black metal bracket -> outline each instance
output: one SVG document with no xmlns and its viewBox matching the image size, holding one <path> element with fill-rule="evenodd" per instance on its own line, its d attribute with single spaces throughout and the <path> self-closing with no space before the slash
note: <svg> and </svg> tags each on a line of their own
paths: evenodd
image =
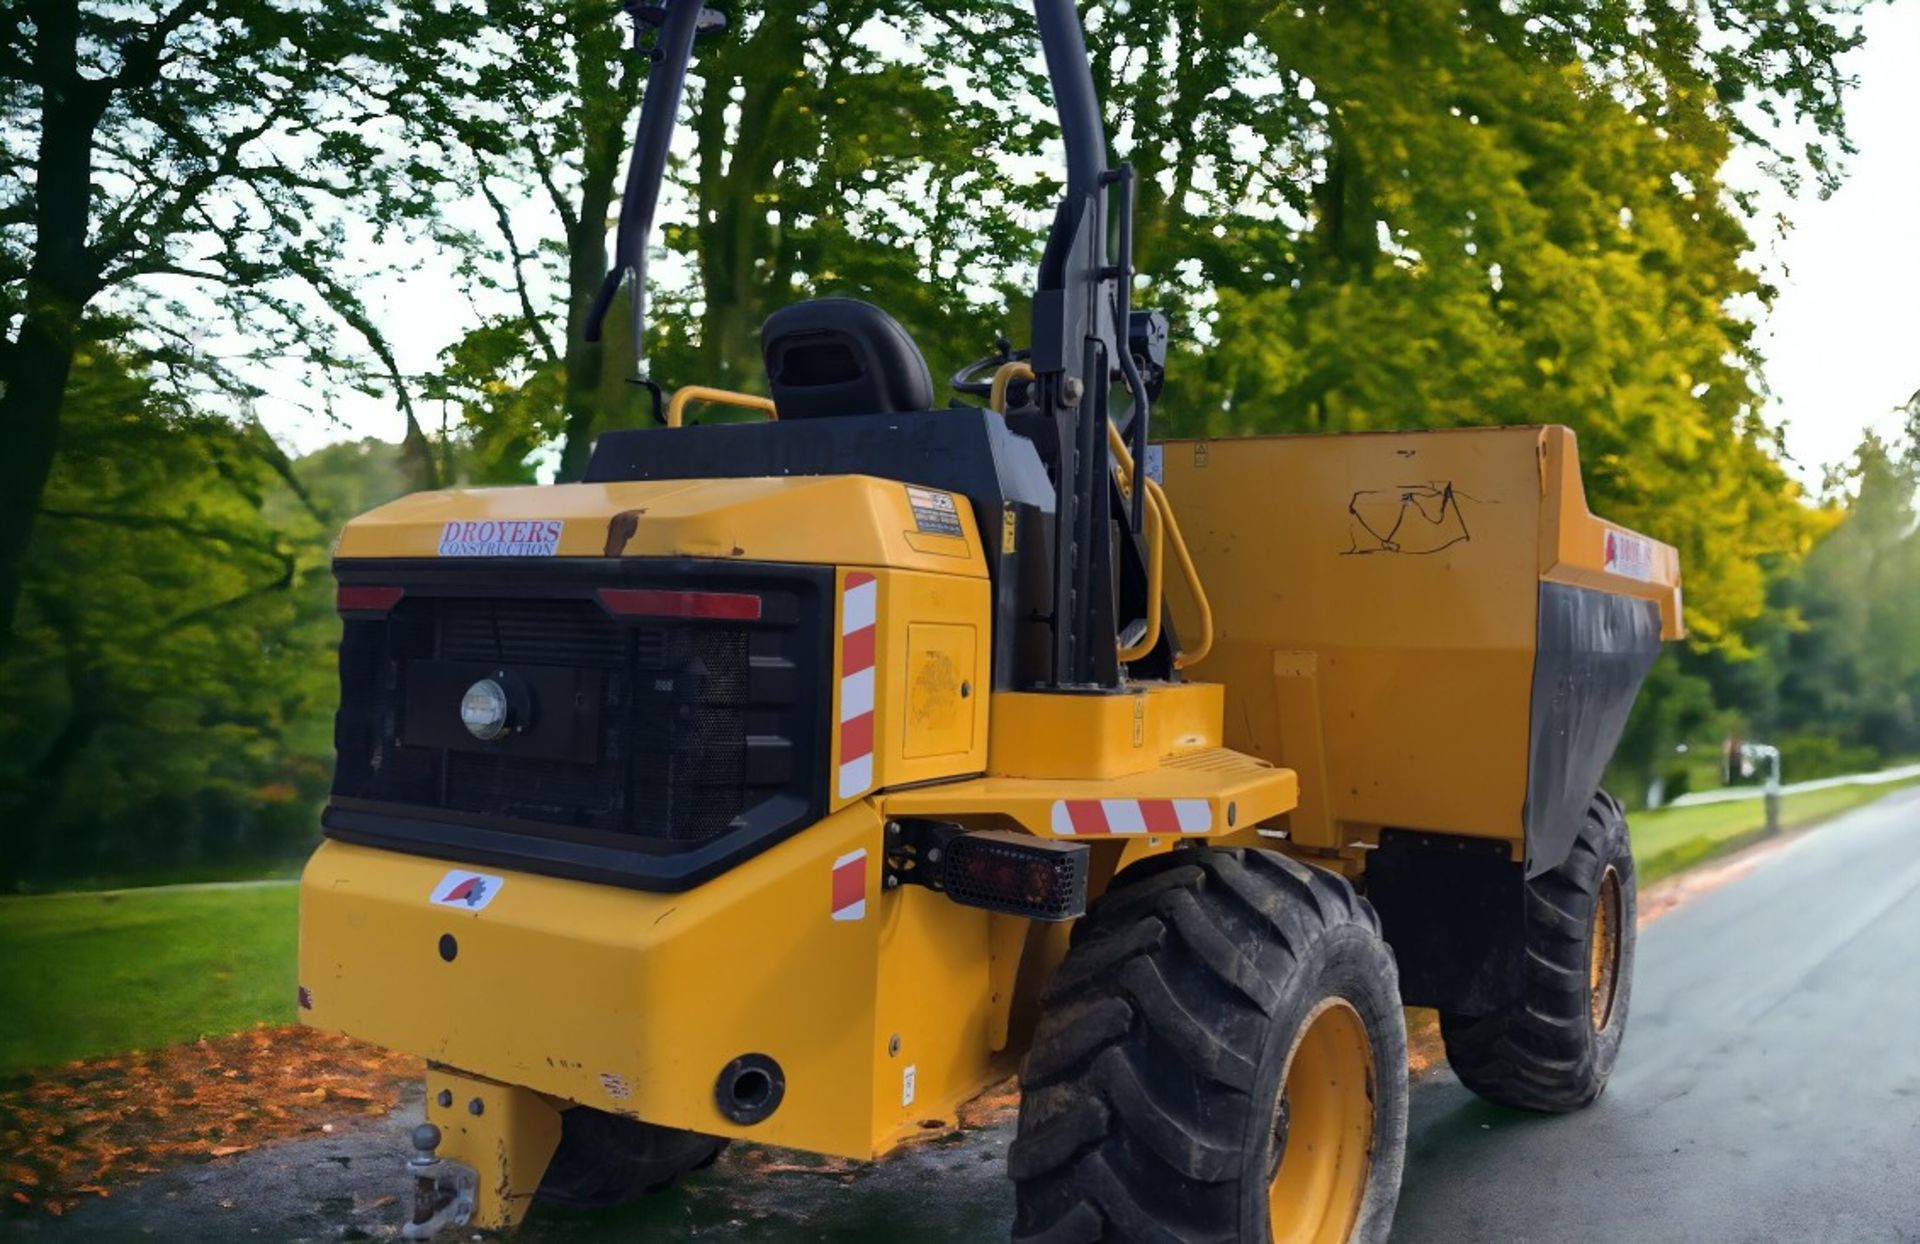
<svg viewBox="0 0 1920 1244">
<path fill-rule="evenodd" d="M 942 862 L 949 842 L 964 832 L 960 824 L 915 818 L 899 818 L 886 824 L 883 866 L 883 888 L 893 891 L 903 885 L 919 885 L 937 892 L 944 890 Z"/>
</svg>

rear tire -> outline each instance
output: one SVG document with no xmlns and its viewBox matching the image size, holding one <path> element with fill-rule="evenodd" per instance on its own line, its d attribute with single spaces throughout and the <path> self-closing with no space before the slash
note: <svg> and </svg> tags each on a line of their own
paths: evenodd
<svg viewBox="0 0 1920 1244">
<path fill-rule="evenodd" d="M 1524 980 L 1520 997 L 1504 1010 L 1488 1016 L 1440 1015 L 1447 1059 L 1461 1082 L 1481 1097 L 1505 1106 L 1560 1114 L 1588 1106 L 1604 1089 L 1617 1059 L 1629 1010 L 1635 943 L 1636 887 L 1628 828 L 1620 803 L 1604 791 L 1596 793 L 1567 860 L 1560 867 L 1526 883 Z"/>
<path fill-rule="evenodd" d="M 1127 868 L 1073 932 L 1072 946 L 1042 997 L 1042 1015 L 1022 1071 L 1023 1096 L 1008 1170 L 1016 1185 L 1015 1241 L 1021 1244 L 1090 1244 L 1095 1241 L 1261 1242 L 1384 1241 L 1397 1200 L 1406 1136 L 1406 1040 L 1395 967 L 1372 910 L 1342 878 L 1268 851 L 1201 848 L 1154 856 Z"/>
<path fill-rule="evenodd" d="M 682 1175 L 709 1166 L 727 1146 L 726 1140 L 684 1130 L 662 1127 L 589 1107 L 575 1106 L 562 1112 L 562 1136 L 536 1194 L 538 1203 L 573 1208 L 603 1208 L 624 1204 L 665 1188 Z"/>
</svg>

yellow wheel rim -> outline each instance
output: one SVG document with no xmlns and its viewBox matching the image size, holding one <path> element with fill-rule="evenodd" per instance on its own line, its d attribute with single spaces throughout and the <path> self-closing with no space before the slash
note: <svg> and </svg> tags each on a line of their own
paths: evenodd
<svg viewBox="0 0 1920 1244">
<path fill-rule="evenodd" d="M 1358 1221 L 1371 1168 L 1375 1077 L 1373 1051 L 1361 1017 L 1347 1001 L 1331 998 L 1318 1006 L 1303 1026 L 1288 1057 L 1282 1093 L 1275 1112 L 1269 1197 L 1269 1225 L 1272 1244 L 1344 1244 Z"/>
<path fill-rule="evenodd" d="M 1619 976 L 1623 912 L 1622 884 L 1618 872 L 1609 865 L 1604 874 L 1601 887 L 1594 906 L 1590 942 L 1590 1011 L 1593 1030 L 1598 1033 L 1606 1028 L 1613 1010 Z"/>
</svg>

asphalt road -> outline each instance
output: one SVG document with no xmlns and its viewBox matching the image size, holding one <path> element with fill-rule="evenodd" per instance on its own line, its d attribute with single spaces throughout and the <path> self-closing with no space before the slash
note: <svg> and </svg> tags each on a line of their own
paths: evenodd
<svg viewBox="0 0 1920 1244">
<path fill-rule="evenodd" d="M 1584 1113 L 1560 1118 L 1527 1117 L 1481 1103 L 1445 1074 L 1419 1086 L 1411 1098 L 1411 1142 L 1395 1239 L 1409 1241 L 1920 1241 L 1920 791 L 1908 789 L 1752 858 L 1752 866 L 1642 927 L 1628 1035 L 1607 1093 Z"/>
<path fill-rule="evenodd" d="M 1609 1092 L 1585 1113 L 1561 1118 L 1534 1117 L 1480 1103 L 1440 1069 L 1415 1083 L 1409 1155 L 1396 1242 L 1920 1241 L 1920 790 L 1909 790 L 1740 861 L 1642 929 L 1629 1035 Z M 639 1206 L 603 1216 L 534 1211 L 520 1244 L 600 1240 L 1004 1241 L 1013 1211 L 1002 1167 L 1011 1126 L 1006 1122 L 938 1139 L 873 1167 L 814 1166 L 785 1155 L 735 1149 L 718 1166 Z M 24 1239 L 340 1240 L 394 1237 L 405 1133 L 418 1114 L 406 1110 L 377 1126 L 332 1137 L 284 1144 L 155 1177 L 57 1219 L 14 1225 Z"/>
</svg>

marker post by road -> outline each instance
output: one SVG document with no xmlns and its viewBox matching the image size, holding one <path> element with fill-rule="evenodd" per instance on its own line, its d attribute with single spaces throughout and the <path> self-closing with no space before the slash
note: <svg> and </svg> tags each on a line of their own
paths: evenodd
<svg viewBox="0 0 1920 1244">
<path fill-rule="evenodd" d="M 1782 795 L 1780 750 L 1775 746 L 1761 743 L 1740 743 L 1737 748 L 1743 775 L 1750 775 L 1755 765 L 1763 763 L 1767 765 L 1767 775 L 1764 786 L 1763 801 L 1766 831 L 1769 836 L 1779 832 Z"/>
</svg>

